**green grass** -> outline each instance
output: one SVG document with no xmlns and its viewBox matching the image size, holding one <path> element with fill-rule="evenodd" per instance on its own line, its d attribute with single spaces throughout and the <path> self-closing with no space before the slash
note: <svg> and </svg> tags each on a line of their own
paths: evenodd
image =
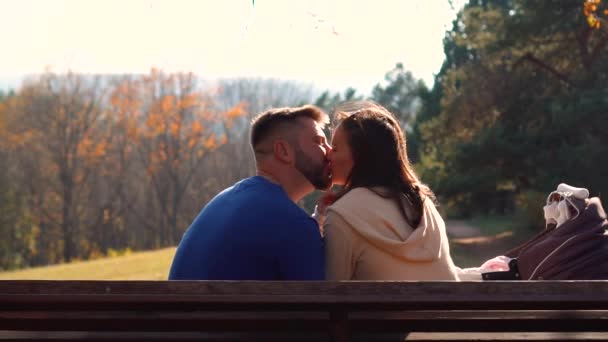
<svg viewBox="0 0 608 342">
<path fill-rule="evenodd" d="M 99 259 L 88 261 L 82 261 L 50 266 L 33 268 L 15 271 L 0 272 L 0 280 L 34 279 L 41 280 L 166 280 L 173 257 L 175 253 L 175 248 L 166 248 L 161 250 L 132 253 L 128 255 Z"/>
</svg>

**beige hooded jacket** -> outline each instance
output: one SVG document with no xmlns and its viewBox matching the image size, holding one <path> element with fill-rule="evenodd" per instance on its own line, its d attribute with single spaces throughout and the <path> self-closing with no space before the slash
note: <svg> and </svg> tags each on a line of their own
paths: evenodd
<svg viewBox="0 0 608 342">
<path fill-rule="evenodd" d="M 448 241 L 444 222 L 431 200 L 425 198 L 423 206 L 423 214 L 419 227 L 413 229 L 406 221 L 394 200 L 383 198 L 367 188 L 357 188 L 350 191 L 328 208 L 324 228 L 326 256 L 326 279 L 331 280 L 458 280 L 456 268 L 450 256 Z M 410 211 L 405 209 L 409 216 Z"/>
</svg>

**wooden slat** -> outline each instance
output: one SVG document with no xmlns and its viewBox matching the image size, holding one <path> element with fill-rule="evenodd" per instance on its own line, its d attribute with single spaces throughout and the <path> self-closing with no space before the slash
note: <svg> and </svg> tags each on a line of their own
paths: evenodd
<svg viewBox="0 0 608 342">
<path fill-rule="evenodd" d="M 330 317 L 329 312 L 321 311 L 316 312 L 284 311 L 269 312 L 265 311 L 253 311 L 249 312 L 235 311 L 141 311 L 134 310 L 128 311 L 76 311 L 56 310 L 52 311 L 12 310 L 0 310 L 0 319 L 24 319 L 41 320 L 55 318 L 59 318 L 67 320 L 74 319 L 93 319 L 146 320 L 178 320 L 185 319 L 212 320 L 269 321 L 298 320 L 310 320 L 327 321 Z M 459 310 L 455 311 L 355 311 L 349 313 L 348 320 L 371 321 L 377 320 L 390 321 L 415 320 L 467 320 L 472 319 L 483 320 L 515 320 L 519 319 L 540 320 L 575 319 L 598 320 L 608 320 L 608 311 L 602 310 L 592 310 L 588 311 L 580 310 L 569 311 L 531 310 L 520 310 L 498 311 L 491 310 L 477 311 L 470 311 Z"/>
<path fill-rule="evenodd" d="M 233 342 L 237 341 L 250 342 L 256 341 L 273 342 L 283 341 L 298 342 L 323 342 L 329 340 L 325 333 L 314 333 L 293 334 L 285 333 L 268 333 L 248 334 L 229 332 L 225 333 L 177 332 L 154 333 L 146 332 L 46 332 L 42 334 L 38 332 L 12 332 L 0 331 L 0 341 L 28 341 L 33 340 L 56 341 L 76 340 L 115 341 L 140 341 L 145 340 L 160 341 L 190 341 L 223 342 L 228 341 Z M 407 335 L 400 336 L 393 334 L 365 334 L 361 336 L 353 336 L 353 341 L 378 342 L 413 341 L 513 341 L 570 341 L 574 340 L 597 341 L 608 341 L 608 333 L 532 333 L 528 332 L 512 333 L 485 333 L 411 333 Z"/>
<path fill-rule="evenodd" d="M 261 310 L 284 309 L 289 306 L 302 310 L 328 309 L 339 305 L 351 309 L 444 309 L 541 309 L 561 310 L 582 308 L 587 309 L 608 309 L 608 282 L 600 281 L 493 282 L 273 282 L 221 282 L 119 281 L 0 281 L 0 304 L 13 307 L 18 304 L 37 306 L 50 306 L 60 303 L 74 307 L 96 305 L 103 309 L 105 302 L 107 307 L 138 305 L 152 307 L 156 306 L 186 305 L 192 308 L 207 306 L 228 307 L 245 310 L 257 307 Z"/>
<path fill-rule="evenodd" d="M 334 341 L 348 341 L 352 333 L 371 332 L 545 332 L 608 332 L 608 281 L 566 281 L 428 282 L 273 282 L 195 281 L 0 281 L 0 330 L 58 332 L 126 333 L 133 332 L 145 333 L 256 332 L 317 332 L 326 334 Z"/>
<path fill-rule="evenodd" d="M 331 318 L 326 312 L 183 312 L 138 311 L 90 311 L 86 312 L 56 311 L 0 311 L 0 329 L 26 330 L 33 327 L 39 330 L 95 330 L 106 331 L 110 330 L 125 331 L 135 330 L 148 331 L 209 331 L 226 330 L 243 331 L 284 330 L 288 331 L 309 330 L 328 330 Z M 608 314 L 604 311 L 577 311 L 555 312 L 551 311 L 515 312 L 471 312 L 467 311 L 435 312 L 404 311 L 400 312 L 355 312 L 343 317 L 342 325 L 347 320 L 352 330 L 375 331 L 520 331 L 608 331 Z"/>
<path fill-rule="evenodd" d="M 341 295 L 374 296 L 387 294 L 392 295 L 410 295 L 414 294 L 433 295 L 443 295 L 450 294 L 456 296 L 463 294 L 490 295 L 532 294 L 551 295 L 573 294 L 573 290 L 582 295 L 593 289 L 598 299 L 608 297 L 608 281 L 517 281 L 463 282 L 442 281 L 432 282 L 406 281 L 343 281 L 339 282 L 319 281 L 156 281 L 70 281 L 36 280 L 1 280 L 0 285 L 0 294 L 121 294 L 150 295 L 154 294 L 213 295 L 261 295 L 265 294 L 284 295 Z"/>
</svg>

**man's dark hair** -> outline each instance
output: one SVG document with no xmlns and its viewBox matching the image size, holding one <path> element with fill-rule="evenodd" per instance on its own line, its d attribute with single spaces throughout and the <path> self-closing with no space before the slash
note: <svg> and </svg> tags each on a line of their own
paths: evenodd
<svg viewBox="0 0 608 342">
<path fill-rule="evenodd" d="M 299 118 L 306 117 L 310 118 L 320 124 L 325 125 L 329 123 L 329 116 L 319 108 L 312 105 L 306 105 L 299 107 L 295 107 L 273 108 L 258 115 L 251 121 L 251 131 L 250 140 L 251 146 L 255 154 L 266 152 L 260 150 L 260 146 L 276 133 L 286 128 L 285 125 L 296 125 Z"/>
</svg>

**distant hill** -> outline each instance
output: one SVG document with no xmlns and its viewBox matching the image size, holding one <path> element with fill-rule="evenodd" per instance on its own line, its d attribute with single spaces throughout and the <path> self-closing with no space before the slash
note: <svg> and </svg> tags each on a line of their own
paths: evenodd
<svg viewBox="0 0 608 342">
<path fill-rule="evenodd" d="M 40 267 L 16 271 L 4 272 L 0 272 L 0 280 L 34 279 L 41 280 L 167 280 L 169 269 L 175 252 L 175 248 L 167 248 L 154 251 L 138 252 L 123 256 L 112 257 L 88 261 L 74 262 L 67 264 L 63 264 L 44 267 Z"/>
</svg>

